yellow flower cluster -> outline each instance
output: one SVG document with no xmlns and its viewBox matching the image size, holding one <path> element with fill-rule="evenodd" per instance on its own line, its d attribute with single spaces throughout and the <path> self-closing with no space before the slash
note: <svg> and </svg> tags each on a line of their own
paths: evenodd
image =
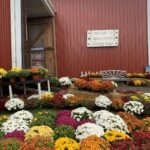
<svg viewBox="0 0 150 150">
<path fill-rule="evenodd" d="M 134 95 L 130 97 L 132 98 L 131 99 L 135 101 L 139 100 L 140 98 L 138 96 Z"/>
<path fill-rule="evenodd" d="M 8 120 L 9 116 L 7 115 L 1 115 L 0 117 L 0 121 L 4 122 L 4 121 Z"/>
<path fill-rule="evenodd" d="M 143 96 L 144 101 L 149 102 L 150 102 L 150 97 L 148 96 Z"/>
<path fill-rule="evenodd" d="M 5 69 L 1 68 L 0 69 L 0 78 L 2 78 L 7 72 Z"/>
<path fill-rule="evenodd" d="M 30 129 L 28 131 L 25 135 L 25 141 L 30 140 L 30 139 L 39 137 L 50 138 L 53 142 L 53 136 L 54 132 L 50 127 L 46 126 L 35 126 Z"/>
<path fill-rule="evenodd" d="M 67 150 L 65 149 L 70 150 L 79 150 L 79 146 L 80 147 L 78 143 L 74 140 L 70 138 L 64 137 L 66 138 L 60 138 L 56 140 L 55 145 L 55 150 Z"/>
<path fill-rule="evenodd" d="M 144 122 L 148 129 L 149 132 L 150 130 L 150 117 L 147 117 L 143 119 Z"/>
<path fill-rule="evenodd" d="M 43 101 L 50 101 L 54 96 L 52 92 L 46 92 L 42 94 L 41 99 Z"/>
<path fill-rule="evenodd" d="M 142 80 L 134 80 L 134 85 L 136 86 L 140 86 L 142 82 L 140 81 Z"/>
<path fill-rule="evenodd" d="M 22 71 L 21 70 L 21 68 L 17 67 L 13 68 L 12 67 L 11 71 L 18 72 Z"/>
<path fill-rule="evenodd" d="M 125 139 L 130 139 L 130 137 L 126 134 L 125 133 L 114 130 L 110 130 L 108 131 L 104 134 L 104 138 L 108 141 L 111 142 Z"/>
<path fill-rule="evenodd" d="M 45 115 L 49 113 L 50 112 L 43 110 L 45 111 L 40 111 L 39 110 L 38 115 L 44 115 L 45 113 Z"/>
</svg>

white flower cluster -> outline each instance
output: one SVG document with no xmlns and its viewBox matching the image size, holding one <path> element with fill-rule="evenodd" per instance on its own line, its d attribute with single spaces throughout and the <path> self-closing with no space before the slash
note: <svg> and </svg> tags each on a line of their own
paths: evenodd
<svg viewBox="0 0 150 150">
<path fill-rule="evenodd" d="M 97 125 L 101 126 L 104 130 L 104 131 L 111 130 L 116 130 L 122 132 L 129 133 L 128 127 L 127 125 L 122 118 L 118 115 L 114 115 L 114 114 L 110 112 L 105 110 L 100 110 L 102 111 L 98 111 L 94 113 L 95 120 Z"/>
<path fill-rule="evenodd" d="M 95 105 L 97 106 L 106 108 L 112 104 L 112 101 L 107 97 L 103 95 L 101 95 L 95 98 Z"/>
<path fill-rule="evenodd" d="M 123 107 L 123 109 L 127 112 L 131 113 L 132 114 L 138 114 L 139 115 L 144 112 L 144 105 L 142 103 L 135 101 L 128 101 L 130 102 L 126 102 Z"/>
<path fill-rule="evenodd" d="M 39 95 L 38 94 L 34 94 L 32 95 L 27 98 L 28 100 L 33 99 L 39 99 Z"/>
<path fill-rule="evenodd" d="M 116 82 L 112 81 L 111 81 L 115 88 L 119 87 L 118 86 L 118 84 Z"/>
<path fill-rule="evenodd" d="M 60 80 L 59 81 L 61 85 L 68 86 L 72 84 L 71 79 L 70 81 L 69 77 L 62 77 L 58 79 Z"/>
<path fill-rule="evenodd" d="M 27 132 L 29 129 L 29 121 L 30 123 L 33 118 L 33 116 L 30 112 L 23 110 L 21 111 L 19 111 L 10 116 L 8 120 L 2 124 L 1 128 L 0 129 L 2 131 L 6 134 L 12 132 L 16 130 L 18 131 L 22 131 Z"/>
<path fill-rule="evenodd" d="M 24 103 L 21 99 L 17 98 L 13 98 L 9 100 L 5 103 L 5 108 L 10 111 L 11 110 L 23 109 L 24 107 Z"/>
<path fill-rule="evenodd" d="M 150 97 L 150 93 L 144 93 L 143 96 L 147 96 Z"/>
<path fill-rule="evenodd" d="M 27 122 L 28 123 L 29 123 L 33 120 L 33 116 L 31 112 L 30 114 L 30 112 L 25 110 L 20 110 L 22 111 L 19 111 L 10 116 L 10 119 L 12 119 L 16 120 L 21 119 Z"/>
<path fill-rule="evenodd" d="M 79 108 L 72 110 L 71 115 L 71 117 L 77 120 L 78 121 L 82 120 L 83 118 L 86 119 L 93 119 L 93 115 L 92 111 L 91 111 L 84 107 L 79 107 Z"/>
<path fill-rule="evenodd" d="M 75 96 L 72 94 L 64 94 L 63 97 L 65 99 Z"/>
<path fill-rule="evenodd" d="M 76 137 L 76 139 L 80 140 L 89 136 L 93 135 L 97 135 L 99 137 L 103 136 L 104 134 L 103 128 L 93 123 L 86 123 L 80 126 L 77 127 L 79 128 L 77 128 L 75 133 Z"/>
</svg>

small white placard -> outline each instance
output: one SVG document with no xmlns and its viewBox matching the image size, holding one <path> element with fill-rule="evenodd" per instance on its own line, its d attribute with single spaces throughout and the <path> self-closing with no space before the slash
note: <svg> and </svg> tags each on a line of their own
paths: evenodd
<svg viewBox="0 0 150 150">
<path fill-rule="evenodd" d="M 118 46 L 119 42 L 119 30 L 88 30 L 87 33 L 87 47 L 109 47 Z"/>
</svg>

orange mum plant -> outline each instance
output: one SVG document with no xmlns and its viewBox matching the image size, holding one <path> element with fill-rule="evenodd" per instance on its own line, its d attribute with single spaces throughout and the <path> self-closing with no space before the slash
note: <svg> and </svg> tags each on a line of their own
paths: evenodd
<svg viewBox="0 0 150 150">
<path fill-rule="evenodd" d="M 110 150 L 110 144 L 104 139 L 97 137 L 99 136 L 93 135 L 91 136 L 90 136 L 86 138 L 81 141 L 80 150 Z"/>
</svg>

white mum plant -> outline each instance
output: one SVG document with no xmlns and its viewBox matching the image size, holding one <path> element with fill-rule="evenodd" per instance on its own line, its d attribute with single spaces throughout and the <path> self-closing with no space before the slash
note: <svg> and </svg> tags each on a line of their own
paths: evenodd
<svg viewBox="0 0 150 150">
<path fill-rule="evenodd" d="M 21 119 L 27 122 L 28 123 L 32 121 L 33 120 L 33 116 L 31 112 L 30 114 L 30 112 L 25 110 L 20 110 L 22 111 L 19 111 L 10 116 L 10 119 L 15 119 L 16 120 Z"/>
<path fill-rule="evenodd" d="M 132 114 L 138 114 L 139 115 L 143 113 L 144 111 L 144 106 L 141 102 L 133 101 L 128 101 L 130 102 L 126 102 L 123 107 L 123 109 L 127 112 L 131 113 Z"/>
<path fill-rule="evenodd" d="M 38 94 L 34 94 L 32 95 L 27 98 L 28 100 L 33 99 L 39 99 L 39 95 Z"/>
<path fill-rule="evenodd" d="M 104 131 L 111 130 L 116 130 L 122 132 L 129 133 L 128 127 L 127 125 L 122 118 L 118 115 L 114 115 L 114 114 L 110 112 L 105 110 L 100 110 L 102 111 L 98 111 L 94 113 L 95 120 L 97 125 L 101 126 L 104 130 Z"/>
<path fill-rule="evenodd" d="M 10 111 L 11 110 L 23 109 L 24 107 L 24 103 L 21 99 L 17 98 L 13 98 L 9 100 L 5 103 L 5 108 Z"/>
<path fill-rule="evenodd" d="M 27 132 L 29 129 L 29 123 L 32 121 L 33 117 L 32 113 L 29 112 L 29 111 L 22 110 L 17 112 L 13 114 L 12 114 L 6 122 L 2 123 L 2 127 L 0 129 L 2 131 L 6 134 L 10 132 L 12 132 L 16 130 L 18 131 L 22 131 Z"/>
<path fill-rule="evenodd" d="M 93 119 L 93 115 L 92 111 L 91 111 L 84 107 L 80 107 L 71 111 L 71 117 L 77 120 L 78 121 L 85 119 L 93 120 L 91 119 Z"/>
<path fill-rule="evenodd" d="M 118 86 L 118 84 L 116 82 L 112 81 L 111 81 L 115 88 L 119 87 Z"/>
<path fill-rule="evenodd" d="M 69 77 L 61 77 L 60 79 L 59 77 L 59 81 L 62 86 L 70 86 L 72 83 Z"/>
<path fill-rule="evenodd" d="M 103 128 L 93 123 L 86 123 L 80 126 L 77 127 L 79 128 L 77 128 L 75 133 L 76 137 L 76 139 L 81 140 L 84 138 L 85 138 L 92 135 L 97 135 L 99 137 L 103 136 L 104 134 Z"/>
<path fill-rule="evenodd" d="M 65 99 L 67 99 L 74 96 L 73 94 L 64 94 L 63 97 Z"/>
<path fill-rule="evenodd" d="M 1 128 L 0 129 L 2 131 L 6 134 L 12 132 L 16 130 L 18 131 L 22 131 L 27 132 L 29 130 L 29 126 L 27 122 L 21 119 L 8 119 L 7 121 L 3 123 Z"/>
<path fill-rule="evenodd" d="M 150 93 L 144 93 L 143 96 L 147 96 L 150 97 Z"/>
<path fill-rule="evenodd" d="M 107 97 L 103 95 L 101 95 L 95 98 L 95 105 L 99 107 L 103 107 L 106 108 L 112 104 L 112 101 Z"/>
</svg>

